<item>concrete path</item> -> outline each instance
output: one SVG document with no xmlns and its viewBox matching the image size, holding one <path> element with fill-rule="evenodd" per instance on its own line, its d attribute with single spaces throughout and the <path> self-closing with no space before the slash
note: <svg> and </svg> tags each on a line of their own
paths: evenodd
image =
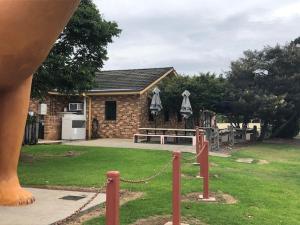
<svg viewBox="0 0 300 225">
<path fill-rule="evenodd" d="M 178 150 L 184 152 L 195 152 L 195 147 L 190 145 L 173 145 L 167 144 L 161 145 L 163 144 L 147 143 L 134 143 L 132 139 L 128 139 L 108 138 L 104 138 L 102 139 L 88 140 L 76 141 L 72 141 L 64 142 L 63 144 L 71 145 L 84 146 L 108 147 L 125 148 L 136 148 L 140 149 L 159 150 L 170 150 L 168 151 Z"/>
<path fill-rule="evenodd" d="M 62 140 L 51 140 L 39 139 L 38 142 L 38 144 L 60 144 L 64 141 Z"/>
<path fill-rule="evenodd" d="M 53 190 L 30 188 L 26 188 L 35 195 L 36 201 L 34 204 L 26 206 L 14 207 L 0 207 L 0 225 L 48 225 L 65 218 L 70 215 L 85 203 L 95 193 L 85 192 L 69 191 Z M 100 204 L 105 202 L 105 194 L 100 194 L 97 198 L 92 201 L 83 211 L 96 206 Z M 67 196 L 72 199 L 72 196 L 84 197 L 78 200 L 65 200 L 60 198 Z"/>
<path fill-rule="evenodd" d="M 175 151 L 173 150 L 184 152 L 195 153 L 196 151 L 195 146 L 187 145 L 177 145 L 167 144 L 161 145 L 163 144 L 143 143 L 134 143 L 132 139 L 126 139 L 108 138 L 104 138 L 102 139 L 89 140 L 77 141 L 68 141 L 63 143 L 63 144 L 80 146 L 84 146 L 105 147 L 126 148 L 148 149 L 149 150 L 160 150 Z M 222 153 L 212 152 L 210 152 L 210 155 L 214 156 L 223 157 L 230 157 L 230 155 Z"/>
</svg>

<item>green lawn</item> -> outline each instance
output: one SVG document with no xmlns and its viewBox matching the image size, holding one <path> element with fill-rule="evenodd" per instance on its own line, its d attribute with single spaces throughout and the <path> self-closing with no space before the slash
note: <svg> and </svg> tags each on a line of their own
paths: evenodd
<svg viewBox="0 0 300 225">
<path fill-rule="evenodd" d="M 216 225 L 255 224 L 259 225 L 270 224 L 282 224 L 295 225 L 300 223 L 300 147 L 295 147 L 284 145 L 259 144 L 254 146 L 245 147 L 228 158 L 209 157 L 214 164 L 210 171 L 212 176 L 211 187 L 214 192 L 221 191 L 229 194 L 238 199 L 238 203 L 233 205 L 227 205 L 219 203 L 211 203 L 187 202 L 182 204 L 182 214 L 187 217 L 194 217 L 208 224 Z M 104 182 L 106 171 L 111 170 L 119 170 L 123 178 L 142 178 L 152 174 L 171 160 L 171 153 L 164 151 L 151 151 L 136 149 L 123 149 L 67 146 L 63 145 L 37 145 L 23 148 L 23 152 L 34 155 L 35 160 L 25 160 L 19 164 L 19 172 L 21 183 L 28 185 L 66 185 L 90 187 L 98 186 Z M 158 215 L 171 214 L 171 170 L 167 170 L 164 174 L 147 184 L 137 185 L 122 184 L 121 188 L 145 193 L 143 198 L 129 202 L 121 207 L 121 225 L 130 224 L 138 219 Z M 186 176 L 182 181 L 183 194 L 194 192 L 200 192 L 202 187 L 200 180 L 191 179 Z M 267 160 L 271 163 L 265 165 L 236 163 L 235 158 L 246 157 Z M 198 168 L 189 164 L 183 164 L 182 172 L 187 175 L 197 174 Z M 68 151 L 74 151 L 82 153 L 75 157 L 62 157 L 61 155 Z M 85 224 L 103 224 L 104 218 L 96 218 Z M 185 154 L 184 157 L 191 157 L 191 154 Z"/>
</svg>

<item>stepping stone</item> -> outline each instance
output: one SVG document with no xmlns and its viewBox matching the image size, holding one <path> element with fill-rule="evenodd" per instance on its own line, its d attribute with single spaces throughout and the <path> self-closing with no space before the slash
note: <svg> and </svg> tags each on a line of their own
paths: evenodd
<svg viewBox="0 0 300 225">
<path fill-rule="evenodd" d="M 265 160 L 259 160 L 257 164 L 261 164 L 261 165 L 265 164 L 269 164 L 269 161 Z"/>
<path fill-rule="evenodd" d="M 240 158 L 235 161 L 237 162 L 244 163 L 248 163 L 249 164 L 253 163 L 254 159 L 252 158 Z"/>
<path fill-rule="evenodd" d="M 164 225 L 173 225 L 173 223 L 172 222 L 168 222 Z M 181 225 L 188 225 L 190 224 L 181 223 Z"/>
<path fill-rule="evenodd" d="M 232 157 L 231 156 L 230 154 L 215 152 L 209 152 L 209 155 L 212 156 L 224 158 Z"/>
</svg>

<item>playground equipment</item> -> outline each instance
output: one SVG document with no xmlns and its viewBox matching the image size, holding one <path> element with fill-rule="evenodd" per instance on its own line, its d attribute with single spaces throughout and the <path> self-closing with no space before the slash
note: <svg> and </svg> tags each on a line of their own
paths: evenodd
<svg viewBox="0 0 300 225">
<path fill-rule="evenodd" d="M 258 138 L 258 133 L 257 126 L 255 126 L 251 129 L 244 125 L 240 127 L 242 128 L 237 127 L 233 127 L 232 124 L 226 127 L 228 128 L 223 127 L 220 130 L 216 121 L 216 113 L 212 111 L 208 110 L 200 110 L 200 116 L 199 125 L 205 132 L 206 139 L 209 143 L 209 151 L 219 151 L 222 146 L 233 146 L 237 143 L 243 143 L 249 141 L 254 141 Z"/>
</svg>

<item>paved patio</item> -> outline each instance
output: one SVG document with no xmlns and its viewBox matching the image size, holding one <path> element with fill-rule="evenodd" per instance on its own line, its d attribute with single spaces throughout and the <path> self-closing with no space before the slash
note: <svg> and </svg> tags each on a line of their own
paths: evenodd
<svg viewBox="0 0 300 225">
<path fill-rule="evenodd" d="M 167 144 L 161 145 L 163 144 L 149 143 L 134 143 L 132 139 L 107 138 L 102 138 L 104 139 L 87 140 L 77 141 L 68 141 L 63 143 L 68 145 L 89 146 L 96 146 L 107 147 L 128 148 L 148 149 L 155 150 L 169 150 L 167 151 L 179 150 L 183 152 L 195 152 L 195 147 L 194 147 L 190 145 L 173 145 Z"/>
<path fill-rule="evenodd" d="M 134 143 L 132 139 L 126 139 L 108 138 L 105 138 L 101 139 L 90 140 L 76 141 L 68 141 L 63 143 L 68 145 L 85 146 L 106 147 L 127 148 L 147 149 L 152 150 L 163 150 L 172 151 L 176 150 L 177 151 L 195 153 L 196 151 L 195 146 L 187 145 L 164 144 L 164 145 L 160 144 L 148 143 Z M 210 155 L 214 156 L 225 157 L 229 157 L 230 155 L 214 152 L 210 152 Z"/>
<path fill-rule="evenodd" d="M 86 192 L 68 191 L 56 190 L 52 190 L 32 188 L 25 188 L 33 193 L 36 199 L 35 203 L 27 206 L 13 207 L 0 207 L 0 225 L 48 225 L 65 218 L 72 214 L 76 210 L 84 204 L 95 193 Z M 105 202 L 105 194 L 100 194 L 97 198 L 92 201 L 83 211 L 87 210 Z M 76 200 L 72 200 L 69 198 L 77 198 L 75 197 L 81 198 Z M 68 196 L 67 199 L 62 199 L 60 198 Z"/>
</svg>

